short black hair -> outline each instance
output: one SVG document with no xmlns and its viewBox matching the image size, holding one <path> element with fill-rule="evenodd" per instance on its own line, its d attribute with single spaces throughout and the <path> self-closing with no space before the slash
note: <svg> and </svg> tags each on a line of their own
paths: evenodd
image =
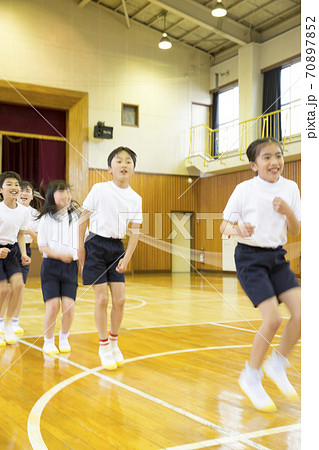
<svg viewBox="0 0 319 450">
<path fill-rule="evenodd" d="M 7 171 L 0 174 L 0 188 L 2 188 L 4 181 L 9 178 L 16 178 L 19 183 L 20 186 L 21 184 L 21 178 L 19 174 L 15 172 L 11 171 Z"/>
<path fill-rule="evenodd" d="M 261 150 L 266 144 L 274 143 L 275 144 L 280 148 L 282 154 L 283 154 L 283 150 L 281 145 L 277 139 L 271 137 L 267 137 L 265 138 L 261 138 L 254 141 L 249 145 L 246 152 L 249 162 L 255 162 L 256 158 L 258 157 Z"/>
<path fill-rule="evenodd" d="M 132 159 L 133 161 L 134 169 L 136 165 L 137 156 L 135 152 L 129 148 L 128 147 L 120 146 L 112 151 L 109 155 L 107 160 L 108 166 L 109 167 L 111 167 L 111 163 L 113 159 L 116 155 L 122 151 L 124 151 L 128 153 Z"/>
</svg>

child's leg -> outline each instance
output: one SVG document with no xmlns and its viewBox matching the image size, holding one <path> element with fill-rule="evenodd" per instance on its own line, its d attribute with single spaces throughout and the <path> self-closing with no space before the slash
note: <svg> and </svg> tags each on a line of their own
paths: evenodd
<svg viewBox="0 0 319 450">
<path fill-rule="evenodd" d="M 298 398 L 298 394 L 287 378 L 286 368 L 289 364 L 287 357 L 289 353 L 299 338 L 301 329 L 301 308 L 300 289 L 298 286 L 287 291 L 280 295 L 280 299 L 285 303 L 291 313 L 291 317 L 283 332 L 278 349 L 274 350 L 270 356 L 265 362 L 263 366 L 264 373 L 277 385 L 282 394 L 291 399 L 294 399 Z"/>
<path fill-rule="evenodd" d="M 0 304 L 1 318 L 2 320 L 0 326 L 1 324 L 0 336 L 0 347 L 6 346 L 5 342 L 2 337 L 1 334 L 4 334 L 4 323 L 3 319 L 7 305 L 7 303 L 11 288 L 9 284 L 8 285 L 7 280 L 4 280 L 0 281 Z"/>
<path fill-rule="evenodd" d="M 124 358 L 119 348 L 117 343 L 118 335 L 122 321 L 124 313 L 125 297 L 125 286 L 124 282 L 110 282 L 110 288 L 112 296 L 111 324 L 110 325 L 110 343 L 112 352 L 118 368 L 124 364 Z"/>
<path fill-rule="evenodd" d="M 44 328 L 45 338 L 49 339 L 53 339 L 54 337 L 54 329 L 56 321 L 57 316 L 60 308 L 60 303 L 59 298 L 53 298 L 51 299 L 50 299 L 45 302 L 46 306 L 46 310 L 44 318 Z"/>
<path fill-rule="evenodd" d="M 111 320 L 110 329 L 110 333 L 117 336 L 121 325 L 124 313 L 125 299 L 125 283 L 119 282 L 109 282 L 112 298 Z"/>
<path fill-rule="evenodd" d="M 295 345 L 300 337 L 301 333 L 301 292 L 300 287 L 296 287 L 289 290 L 281 294 L 279 297 L 282 302 L 284 302 L 291 314 L 291 317 L 283 332 L 278 350 L 278 351 L 283 357 L 287 358 L 294 345 Z"/>
<path fill-rule="evenodd" d="M 12 321 L 12 319 L 15 309 L 16 308 L 22 291 L 24 286 L 23 281 L 22 274 L 19 272 L 12 275 L 9 280 L 11 287 L 11 291 L 8 303 L 6 318 L 7 321 Z"/>
<path fill-rule="evenodd" d="M 63 296 L 62 299 L 62 320 L 61 318 L 62 327 L 59 333 L 59 349 L 61 353 L 66 353 L 72 350 L 68 341 L 69 331 L 74 318 L 74 301 L 72 298 Z"/>
<path fill-rule="evenodd" d="M 260 303 L 258 307 L 261 312 L 263 319 L 262 323 L 260 327 L 256 333 L 254 338 L 253 345 L 249 362 L 250 367 L 254 369 L 259 369 L 261 366 L 264 359 L 266 353 L 271 343 L 273 338 L 281 324 L 281 318 L 278 307 L 278 302 L 275 296 Z"/>
<path fill-rule="evenodd" d="M 95 305 L 94 316 L 100 341 L 107 339 L 107 317 L 108 295 L 108 290 L 107 283 L 102 283 L 93 285 L 93 289 L 95 294 Z"/>
<path fill-rule="evenodd" d="M 23 284 L 23 285 L 20 296 L 18 300 L 17 305 L 14 311 L 12 323 L 13 325 L 13 331 L 18 335 L 23 335 L 24 331 L 22 327 L 19 324 L 19 318 L 21 311 L 23 303 L 24 293 L 25 288 L 25 284 Z"/>
<path fill-rule="evenodd" d="M 11 291 L 11 287 L 9 283 L 5 280 L 2 282 L 0 282 L 0 286 L 1 284 L 0 290 L 0 305 L 2 304 L 1 308 L 0 309 L 0 334 L 4 334 L 4 320 L 5 312 L 7 308 L 9 298 Z M 4 284 L 3 286 L 1 283 L 5 283 Z"/>
<path fill-rule="evenodd" d="M 108 290 L 107 283 L 101 283 L 103 284 L 93 285 L 93 287 L 95 294 L 95 320 L 99 336 L 100 344 L 99 350 L 99 354 L 101 361 L 102 366 L 109 370 L 113 370 L 117 368 L 116 360 L 114 359 L 113 354 L 111 350 L 109 340 L 107 334 L 107 317 L 108 295 Z"/>
<path fill-rule="evenodd" d="M 278 308 L 278 303 L 276 297 L 272 297 L 262 302 L 258 306 L 262 314 L 263 320 L 262 324 L 256 333 L 254 338 L 253 345 L 249 362 L 246 361 L 246 365 L 239 378 L 239 383 L 243 391 L 249 398 L 256 409 L 266 412 L 273 412 L 277 410 L 276 406 L 264 389 L 261 382 L 263 375 L 261 365 L 272 340 L 281 323 L 281 319 Z"/>
</svg>

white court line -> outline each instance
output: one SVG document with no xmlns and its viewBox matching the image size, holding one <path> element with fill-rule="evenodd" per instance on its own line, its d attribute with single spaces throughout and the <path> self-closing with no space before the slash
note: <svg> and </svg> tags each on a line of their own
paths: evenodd
<svg viewBox="0 0 319 450">
<path fill-rule="evenodd" d="M 195 443 L 177 446 L 169 447 L 165 448 L 165 450 L 195 450 L 223 444 L 226 444 L 241 441 L 239 442 L 249 443 L 248 439 L 252 439 L 260 437 L 268 436 L 272 435 L 301 429 L 301 423 L 297 424 L 289 425 L 274 428 L 239 434 L 236 436 L 230 437 L 226 437 L 203 441 Z M 265 449 L 269 447 L 260 446 L 260 448 Z"/>
<path fill-rule="evenodd" d="M 232 442 L 237 441 L 241 441 L 246 443 L 258 450 L 267 449 L 249 440 L 246 434 L 242 435 L 235 432 L 227 427 L 221 427 L 211 422 L 185 410 L 130 386 L 116 380 L 103 374 L 97 372 L 101 367 L 90 369 L 69 360 L 65 360 L 72 365 L 84 371 L 56 385 L 45 393 L 34 405 L 29 415 L 28 422 L 28 434 L 32 447 L 36 450 L 41 450 L 47 448 L 42 438 L 40 427 L 40 421 L 42 412 L 49 401 L 60 391 L 65 387 L 82 378 L 88 375 L 94 375 L 122 388 L 176 412 L 195 421 L 214 429 L 221 434 L 225 434 L 233 438 Z M 126 363 L 142 359 L 146 359 L 150 357 L 163 356 L 175 353 L 183 353 L 189 351 L 204 350 L 202 349 L 187 349 L 182 351 L 166 352 L 161 354 L 147 355 L 140 357 L 130 359 L 125 361 Z M 41 348 L 22 340 L 20 342 L 26 345 L 42 352 Z M 228 346 L 226 347 L 233 348 L 238 346 Z M 63 359 L 56 355 L 56 359 Z M 202 447 L 193 447 L 197 449 Z M 218 349 L 223 347 L 215 347 Z M 263 433 L 261 431 L 256 433 Z"/>
<path fill-rule="evenodd" d="M 231 321 L 209 322 L 192 323 L 182 324 L 175 324 L 159 325 L 155 325 L 135 327 L 124 327 L 119 330 L 121 331 L 140 330 L 149 329 L 164 328 L 177 327 L 190 326 L 211 325 L 222 326 L 222 324 L 227 323 L 240 322 L 244 322 L 241 320 L 236 321 Z M 97 329 L 93 330 L 89 330 L 77 331 L 69 332 L 70 335 L 84 334 L 97 333 Z M 23 335 L 24 339 L 41 337 L 42 335 Z M 239 327 L 229 326 L 231 328 L 240 330 L 241 329 L 250 333 L 252 330 L 248 329 L 243 329 Z M 250 319 L 250 322 L 255 321 L 260 321 L 263 319 Z M 54 335 L 56 336 L 59 334 L 57 333 Z M 32 316 L 27 316 L 30 317 Z"/>
<path fill-rule="evenodd" d="M 222 321 L 218 323 L 212 322 L 189 323 L 178 324 L 156 325 L 145 326 L 133 327 L 124 327 L 119 330 L 121 331 L 139 330 L 150 329 L 165 328 L 189 326 L 212 325 L 218 324 L 220 323 L 237 322 L 235 321 L 228 321 L 222 322 Z M 68 332 L 71 335 L 91 333 L 97 333 L 97 329 L 93 330 Z M 30 336 L 25 335 L 24 338 L 36 338 L 42 336 L 42 334 L 40 335 L 28 335 Z M 233 328 L 235 329 L 239 329 L 241 328 L 235 327 Z M 244 329 L 246 331 L 250 331 L 252 330 Z M 242 320 L 238 321 L 242 323 Z M 58 336 L 58 333 L 54 334 Z M 261 319 L 255 319 L 258 320 L 263 320 Z M 254 319 L 250 320 L 253 321 Z"/>
</svg>

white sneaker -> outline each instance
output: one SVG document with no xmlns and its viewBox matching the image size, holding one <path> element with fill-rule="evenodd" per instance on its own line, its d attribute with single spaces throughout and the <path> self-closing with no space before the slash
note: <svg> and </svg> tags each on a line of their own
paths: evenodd
<svg viewBox="0 0 319 450">
<path fill-rule="evenodd" d="M 263 370 L 267 377 L 273 381 L 276 385 L 282 394 L 291 399 L 296 399 L 299 397 L 296 391 L 289 381 L 287 377 L 286 371 L 286 367 L 290 366 L 288 360 L 276 352 L 274 351 L 268 358 L 263 365 Z"/>
<path fill-rule="evenodd" d="M 58 349 L 55 345 L 56 344 L 52 343 L 44 342 L 43 348 L 43 352 L 49 355 L 58 354 L 59 354 L 59 350 Z"/>
<path fill-rule="evenodd" d="M 4 321 L 3 321 L 1 322 L 0 323 L 0 334 L 4 334 Z"/>
<path fill-rule="evenodd" d="M 69 333 L 68 332 L 67 337 L 61 337 L 61 331 L 60 329 L 59 336 L 59 349 L 61 353 L 67 353 L 71 351 L 71 347 L 69 343 L 68 338 Z"/>
<path fill-rule="evenodd" d="M 4 327 L 4 331 L 5 339 L 6 343 L 10 344 L 14 344 L 17 343 L 17 338 L 12 328 L 12 323 L 10 322 L 5 322 Z"/>
<path fill-rule="evenodd" d="M 101 361 L 101 365 L 108 370 L 115 370 L 117 367 L 116 361 L 111 350 L 109 345 L 101 346 L 101 344 L 99 350 L 99 354 Z"/>
<path fill-rule="evenodd" d="M 254 369 L 250 368 L 246 360 L 246 365 L 245 369 L 241 373 L 239 380 L 239 384 L 242 390 L 248 397 L 256 409 L 263 412 L 274 412 L 278 409 L 264 389 L 261 381 L 263 377 L 262 369 Z"/>
<path fill-rule="evenodd" d="M 18 324 L 20 323 L 16 323 L 12 322 L 12 328 L 15 334 L 18 335 L 23 335 L 24 333 L 24 329 Z"/>
<path fill-rule="evenodd" d="M 3 347 L 7 346 L 6 345 L 6 341 L 4 340 L 2 335 L 0 333 L 0 348 Z"/>
<path fill-rule="evenodd" d="M 124 358 L 118 346 L 116 340 L 115 342 L 110 341 L 110 344 L 112 353 L 117 365 L 117 367 L 122 367 L 124 364 Z"/>
</svg>

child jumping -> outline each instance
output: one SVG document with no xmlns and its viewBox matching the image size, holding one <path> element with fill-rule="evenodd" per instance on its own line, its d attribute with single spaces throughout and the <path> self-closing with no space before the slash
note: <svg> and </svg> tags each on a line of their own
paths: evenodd
<svg viewBox="0 0 319 450">
<path fill-rule="evenodd" d="M 20 204 L 28 208 L 30 215 L 30 220 L 28 228 L 24 233 L 25 234 L 26 252 L 31 259 L 31 250 L 30 245 L 37 236 L 38 221 L 36 220 L 40 210 L 41 204 L 38 198 L 34 197 L 34 189 L 31 183 L 27 181 L 22 181 L 20 186 L 21 190 L 17 200 Z M 23 279 L 23 286 L 12 320 L 12 326 L 13 330 L 16 335 L 24 335 L 24 330 L 19 324 L 19 318 L 23 303 L 24 289 L 29 271 L 31 265 L 24 265 L 22 262 L 20 250 L 18 253 L 18 258 L 21 268 Z M 4 326 L 3 328 L 4 320 L 3 316 L 6 305 L 5 301 L 0 314 L 0 333 L 4 333 Z"/>
<path fill-rule="evenodd" d="M 126 147 L 119 147 L 111 152 L 108 158 L 108 171 L 113 177 L 113 181 L 94 184 L 83 204 L 84 210 L 81 217 L 79 231 L 79 262 L 83 269 L 83 285 L 93 285 L 95 296 L 95 320 L 100 341 L 99 354 L 102 366 L 111 371 L 124 364 L 124 358 L 117 344 L 118 335 L 124 313 L 125 295 L 125 282 L 124 273 L 138 242 L 138 229 L 142 221 L 142 199 L 129 185 L 129 181 L 134 172 L 136 161 L 136 154 L 130 149 Z M 110 341 L 108 337 L 107 325 L 108 286 L 109 285 L 112 297 L 112 305 L 110 325 Z M 126 235 L 128 222 L 131 222 L 131 231 L 126 252 L 121 239 Z M 84 243 L 84 237 L 89 218 L 90 218 L 89 234 Z"/>
<path fill-rule="evenodd" d="M 272 138 L 263 138 L 251 143 L 246 151 L 250 166 L 257 176 L 236 186 L 234 191 L 229 199 L 223 214 L 223 221 L 220 228 L 221 234 L 237 236 L 238 243 L 235 250 L 235 259 L 237 275 L 243 289 L 255 307 L 259 308 L 263 321 L 254 338 L 251 354 L 239 379 L 240 387 L 249 398 L 256 409 L 266 412 L 276 411 L 276 406 L 262 386 L 263 371 L 287 398 L 298 398 L 297 394 L 287 377 L 288 355 L 300 337 L 301 325 L 301 302 L 300 287 L 285 257 L 286 252 L 282 247 L 287 241 L 287 231 L 292 235 L 297 235 L 300 230 L 300 193 L 296 183 L 281 176 L 284 166 L 283 151 L 278 141 Z M 283 332 L 279 346 L 262 365 L 266 353 L 282 321 L 278 306 L 280 302 L 284 302 L 291 314 L 290 319 Z"/>
<path fill-rule="evenodd" d="M 16 202 L 20 191 L 21 178 L 16 172 L 8 171 L 0 174 L 0 191 L 3 201 L 0 202 L 0 311 L 3 310 L 3 305 L 8 296 L 8 303 L 4 325 L 4 333 L 5 341 L 0 337 L 0 346 L 4 346 L 5 343 L 14 344 L 18 341 L 12 327 L 12 318 L 23 290 L 23 285 L 22 270 L 18 260 L 21 256 L 21 265 L 28 265 L 32 261 L 26 252 L 24 233 L 28 228 L 30 217 L 29 210 Z"/>
<path fill-rule="evenodd" d="M 70 187 L 65 181 L 57 180 L 52 182 L 47 186 L 44 205 L 39 216 L 38 239 L 38 247 L 44 258 L 41 268 L 41 284 L 44 301 L 46 305 L 46 310 L 44 318 L 44 341 L 43 352 L 47 354 L 56 354 L 70 351 L 71 347 L 68 341 L 69 332 L 74 316 L 74 305 L 78 284 L 77 249 L 78 237 L 78 209 L 71 199 Z M 60 297 L 62 305 L 62 327 L 59 333 L 59 349 L 55 346 L 54 337 L 54 329 L 60 306 Z"/>
</svg>

